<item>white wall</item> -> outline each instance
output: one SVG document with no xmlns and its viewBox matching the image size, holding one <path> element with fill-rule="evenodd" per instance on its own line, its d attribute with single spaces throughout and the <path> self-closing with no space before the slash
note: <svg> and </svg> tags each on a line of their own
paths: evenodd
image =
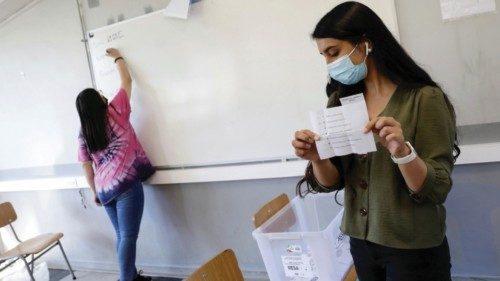
<svg viewBox="0 0 500 281">
<path fill-rule="evenodd" d="M 232 248 L 236 253 L 243 270 L 247 271 L 247 276 L 260 276 L 264 268 L 257 245 L 251 235 L 253 229 L 252 218 L 255 211 L 267 201 L 283 192 L 293 198 L 295 179 L 291 179 L 262 180 L 201 184 L 191 184 L 145 187 L 145 199 L 146 203 L 138 245 L 138 267 L 152 273 L 174 276 L 184 276 L 216 253 L 227 248 Z M 17 210 L 19 218 L 15 225 L 19 233 L 25 238 L 41 232 L 64 232 L 65 236 L 62 241 L 68 256 L 75 268 L 92 268 L 100 270 L 116 270 L 116 256 L 114 250 L 114 231 L 103 208 L 93 206 L 89 190 L 84 191 L 88 209 L 82 207 L 80 193 L 76 190 L 57 190 L 33 192 L 0 193 L 0 201 L 11 201 Z M 62 256 L 56 251 L 47 256 L 50 266 L 64 266 Z"/>
<path fill-rule="evenodd" d="M 53 0 L 36 1 L 37 2 L 0 27 L 0 91 L 2 99 L 0 105 L 0 129 L 2 133 L 0 140 L 0 170 L 38 166 L 54 166 L 70 163 L 75 163 L 75 159 L 78 130 L 78 116 L 75 109 L 75 98 L 78 92 L 90 84 L 90 75 L 85 53 L 84 44 L 80 41 L 82 37 L 81 27 L 75 1 Z"/>
</svg>

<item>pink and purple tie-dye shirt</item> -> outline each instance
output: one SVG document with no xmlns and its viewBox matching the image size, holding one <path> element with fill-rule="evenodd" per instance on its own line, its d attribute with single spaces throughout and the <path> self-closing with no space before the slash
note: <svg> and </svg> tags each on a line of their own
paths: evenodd
<svg viewBox="0 0 500 281">
<path fill-rule="evenodd" d="M 155 171 L 145 153 L 140 143 L 137 138 L 129 120 L 131 111 L 129 99 L 125 90 L 120 89 L 109 105 L 107 114 L 108 118 L 108 135 L 109 143 L 108 147 L 102 150 L 90 153 L 81 132 L 79 138 L 78 160 L 82 162 L 93 161 L 94 165 L 94 180 L 97 195 L 102 204 L 107 204 L 114 198 L 130 188 L 132 184 L 138 181 L 143 181 L 150 177 Z"/>
</svg>

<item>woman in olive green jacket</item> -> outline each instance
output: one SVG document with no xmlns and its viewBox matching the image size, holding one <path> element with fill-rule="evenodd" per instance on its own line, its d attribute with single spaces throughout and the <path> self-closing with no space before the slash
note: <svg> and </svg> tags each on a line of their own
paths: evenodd
<svg viewBox="0 0 500 281">
<path fill-rule="evenodd" d="M 316 42 L 320 53 L 325 58 L 331 79 L 327 86 L 328 107 L 340 105 L 339 98 L 363 92 L 370 120 L 366 125 L 365 132 L 371 131 L 375 134 L 377 151 L 362 155 L 349 155 L 320 160 L 315 144 L 318 135 L 308 130 L 297 131 L 292 142 L 296 155 L 310 161 L 305 176 L 297 185 L 299 194 L 336 191 L 343 188 L 345 192 L 344 204 L 345 210 L 341 230 L 351 237 L 351 251 L 360 281 L 378 280 L 407 281 L 417 280 L 440 281 L 450 281 L 450 255 L 445 233 L 445 209 L 443 205 L 452 184 L 450 176 L 454 162 L 460 151 L 457 144 L 455 112 L 448 98 L 426 72 L 409 57 L 377 15 L 365 5 L 355 2 L 347 2 L 337 6 L 320 20 L 312 35 Z"/>
</svg>

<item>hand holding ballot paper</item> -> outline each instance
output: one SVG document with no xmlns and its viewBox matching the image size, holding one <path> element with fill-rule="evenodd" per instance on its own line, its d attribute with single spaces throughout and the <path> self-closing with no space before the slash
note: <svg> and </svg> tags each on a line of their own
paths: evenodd
<svg viewBox="0 0 500 281">
<path fill-rule="evenodd" d="M 312 126 L 314 132 L 319 135 L 319 140 L 316 140 L 316 146 L 320 159 L 325 159 L 337 156 L 341 156 L 353 153 L 360 154 L 365 154 L 369 152 L 376 151 L 376 147 L 373 134 L 372 132 L 364 133 L 364 129 L 369 120 L 366 105 L 363 94 L 358 94 L 340 99 L 342 106 L 336 107 L 310 112 L 310 118 Z"/>
</svg>

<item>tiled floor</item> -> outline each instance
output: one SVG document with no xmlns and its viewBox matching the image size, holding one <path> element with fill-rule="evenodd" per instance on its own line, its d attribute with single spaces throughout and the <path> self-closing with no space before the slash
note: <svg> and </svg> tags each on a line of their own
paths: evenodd
<svg viewBox="0 0 500 281">
<path fill-rule="evenodd" d="M 75 271 L 75 277 L 76 275 L 78 281 L 89 281 L 93 280 L 106 281 L 117 281 L 119 277 L 115 274 L 111 274 L 99 273 L 91 272 Z M 65 278 L 64 278 L 59 281 L 73 281 L 72 276 L 68 274 Z M 49 281 L 57 281 L 52 279 L 52 275 Z"/>
<path fill-rule="evenodd" d="M 95 280 L 104 281 L 114 281 L 118 280 L 118 276 L 116 274 L 104 273 L 89 272 L 81 271 L 76 271 L 75 274 L 77 278 L 77 281 L 97 281 Z M 64 270 L 51 270 L 50 275 L 51 276 L 50 281 L 73 281 L 71 276 L 68 271 Z M 452 279 L 455 281 L 500 281 L 500 279 L 492 279 L 470 278 L 461 278 L 457 277 Z M 181 279 L 160 277 L 155 277 L 152 281 L 181 281 Z"/>
<path fill-rule="evenodd" d="M 75 276 L 77 277 L 77 281 L 97 281 L 95 280 L 104 281 L 117 281 L 119 277 L 117 274 L 105 273 L 101 273 L 81 271 L 75 271 Z M 64 270 L 54 270 L 50 269 L 50 281 L 73 281 L 72 277 L 69 272 L 70 271 Z M 154 277 L 152 281 L 181 281 L 181 279 L 174 278 L 158 277 Z"/>
<path fill-rule="evenodd" d="M 493 279 L 489 278 L 491 279 L 475 278 L 466 278 L 456 277 L 451 279 L 453 279 L 453 281 L 500 281 L 500 279 L 494 278 L 496 279 Z"/>
</svg>

